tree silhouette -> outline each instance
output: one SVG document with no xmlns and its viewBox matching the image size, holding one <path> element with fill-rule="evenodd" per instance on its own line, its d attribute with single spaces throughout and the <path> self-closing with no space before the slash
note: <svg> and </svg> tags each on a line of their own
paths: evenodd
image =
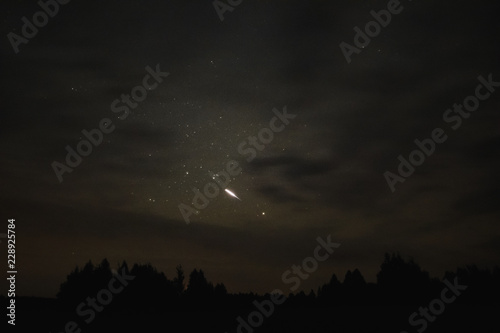
<svg viewBox="0 0 500 333">
<path fill-rule="evenodd" d="M 391 254 L 386 253 L 384 261 L 380 267 L 380 271 L 377 275 L 377 283 L 380 291 L 384 296 L 385 303 L 400 304 L 418 304 L 426 300 L 434 294 L 436 285 L 432 283 L 428 273 L 424 271 L 411 259 L 407 262 L 398 254 Z"/>
<path fill-rule="evenodd" d="M 174 278 L 173 283 L 178 295 L 181 295 L 184 291 L 185 288 L 184 283 L 185 278 L 183 269 L 181 265 L 177 265 L 176 270 L 177 276 Z"/>
<path fill-rule="evenodd" d="M 74 306 L 81 302 L 89 296 L 94 295 L 101 289 L 106 287 L 112 275 L 111 269 L 108 260 L 104 258 L 99 266 L 95 267 L 90 260 L 85 265 L 81 271 L 77 266 L 67 277 L 67 280 L 61 284 L 57 297 L 65 306 Z"/>
<path fill-rule="evenodd" d="M 105 308 L 108 313 L 114 311 L 130 311 L 144 313 L 155 313 L 166 309 L 174 311 L 228 309 L 239 308 L 251 309 L 254 300 L 268 299 L 270 295 L 259 295 L 252 293 L 229 294 L 224 284 L 218 282 L 215 286 L 206 278 L 203 270 L 194 269 L 189 275 L 187 285 L 182 265 L 177 265 L 175 278 L 170 280 L 150 264 L 134 264 L 130 271 L 127 264 L 124 260 L 118 267 L 118 274 L 124 273 L 136 277 L 118 294 L 113 296 L 113 302 Z M 312 290 L 307 294 L 303 291 L 290 295 L 283 308 L 296 308 L 371 305 L 409 305 L 416 306 L 425 304 L 439 296 L 444 283 L 436 279 L 430 279 L 429 274 L 421 269 L 412 259 L 406 260 L 399 255 L 386 253 L 377 276 L 377 284 L 368 283 L 358 269 L 347 270 L 342 284 L 334 273 L 329 282 L 319 287 L 316 295 Z M 97 267 L 89 260 L 81 269 L 77 266 L 60 286 L 57 299 L 62 308 L 73 308 L 90 297 L 95 297 L 100 289 L 107 288 L 110 280 L 117 277 L 113 274 L 108 260 L 104 259 Z M 444 278 L 453 283 L 456 277 L 460 283 L 467 285 L 468 289 L 457 302 L 465 304 L 490 305 L 500 306 L 500 268 L 496 267 L 492 270 L 480 269 L 474 265 L 458 268 L 455 272 L 446 272 Z"/>
<path fill-rule="evenodd" d="M 366 298 L 366 288 L 367 284 L 364 278 L 358 269 L 355 269 L 352 273 L 349 269 L 345 276 L 344 280 L 342 284 L 342 299 L 346 304 L 350 304 L 357 305 L 365 302 Z"/>
<path fill-rule="evenodd" d="M 321 303 L 325 305 L 329 305 L 338 304 L 339 300 L 340 292 L 341 288 L 341 284 L 335 274 L 333 274 L 328 284 L 324 285 L 318 289 L 318 297 Z"/>
<path fill-rule="evenodd" d="M 191 305 L 198 308 L 208 305 L 209 302 L 213 300 L 214 292 L 214 288 L 211 282 L 210 284 L 205 277 L 204 273 L 201 269 L 199 270 L 194 269 L 191 273 L 189 277 L 189 282 L 186 291 L 186 295 L 191 303 Z"/>
</svg>

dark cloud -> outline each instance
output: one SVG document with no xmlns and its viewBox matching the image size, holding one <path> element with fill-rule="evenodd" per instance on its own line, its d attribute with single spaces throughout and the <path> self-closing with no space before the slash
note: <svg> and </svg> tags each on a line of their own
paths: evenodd
<svg viewBox="0 0 500 333">
<path fill-rule="evenodd" d="M 295 179 L 310 176 L 324 175 L 335 168 L 334 164 L 328 160 L 323 160 L 313 161 L 295 156 L 287 155 L 282 156 L 267 158 L 262 158 L 254 160 L 250 163 L 250 167 L 258 171 L 262 169 L 267 170 L 271 168 L 276 167 L 280 169 L 279 173 L 289 179 Z"/>
<path fill-rule="evenodd" d="M 463 197 L 458 200 L 455 204 L 455 208 L 463 214 L 468 214 L 466 215 L 473 216 L 487 214 L 497 214 L 500 210 L 499 201 L 500 203 L 500 190 L 497 185 L 493 188 L 484 189 L 470 193 Z"/>
<path fill-rule="evenodd" d="M 272 200 L 279 203 L 294 202 L 299 202 L 303 201 L 300 197 L 296 195 L 291 193 L 284 188 L 276 186 L 265 186 L 258 189 L 258 191 L 267 196 Z"/>
</svg>

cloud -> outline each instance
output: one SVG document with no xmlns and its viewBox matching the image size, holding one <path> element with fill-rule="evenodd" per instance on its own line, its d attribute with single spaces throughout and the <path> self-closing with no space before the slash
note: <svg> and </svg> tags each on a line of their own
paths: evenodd
<svg viewBox="0 0 500 333">
<path fill-rule="evenodd" d="M 454 208 L 462 213 L 467 215 L 472 216 L 487 214 L 500 213 L 500 188 L 496 187 L 492 187 L 471 192 L 463 196 L 454 204 Z"/>
<path fill-rule="evenodd" d="M 263 186 L 258 189 L 258 191 L 268 197 L 275 202 L 279 203 L 296 202 L 300 202 L 304 201 L 302 198 L 294 194 L 282 187 L 270 185 L 266 186 Z"/>
<path fill-rule="evenodd" d="M 258 172 L 261 170 L 267 170 L 276 167 L 280 170 L 277 172 L 287 179 L 295 179 L 310 176 L 317 176 L 326 174 L 335 168 L 333 162 L 329 160 L 310 160 L 292 155 L 281 155 L 281 156 L 265 158 L 260 158 L 256 159 L 250 163 L 250 168 L 252 168 Z"/>
</svg>

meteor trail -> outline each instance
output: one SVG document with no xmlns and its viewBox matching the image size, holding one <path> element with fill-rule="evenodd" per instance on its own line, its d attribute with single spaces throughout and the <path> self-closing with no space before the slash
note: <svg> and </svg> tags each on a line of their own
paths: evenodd
<svg viewBox="0 0 500 333">
<path fill-rule="evenodd" d="M 236 198 L 241 201 L 241 199 L 236 196 L 233 192 L 227 189 L 225 189 L 225 193 L 226 192 L 231 196 Z"/>
</svg>

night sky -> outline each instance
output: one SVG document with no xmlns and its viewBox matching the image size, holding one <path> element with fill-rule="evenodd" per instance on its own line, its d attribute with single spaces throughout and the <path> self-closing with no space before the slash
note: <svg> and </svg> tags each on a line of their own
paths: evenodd
<svg viewBox="0 0 500 333">
<path fill-rule="evenodd" d="M 479 75 L 500 83 L 498 2 L 494 1 L 401 1 L 402 11 L 347 63 L 339 44 L 345 42 L 354 45 L 355 29 L 374 19 L 369 11 L 387 9 L 387 1 L 257 1 L 245 0 L 220 19 L 211 1 L 73 1 L 61 6 L 58 13 L 15 53 L 6 34 L 21 34 L 23 15 L 31 19 L 40 8 L 36 1 L 14 1 L 2 9 L 0 146 L 1 156 L 1 233 L 7 233 L 7 218 L 16 218 L 17 288 L 19 295 L 54 297 L 69 271 L 91 259 L 96 264 L 106 257 L 113 266 L 125 259 L 129 264 L 149 262 L 172 279 L 179 263 L 188 272 L 201 267 L 210 281 L 225 283 L 229 292 L 287 290 L 280 278 L 283 272 L 312 254 L 318 237 L 328 236 L 341 245 L 300 288 L 306 291 L 328 281 L 333 272 L 342 278 L 348 269 L 359 268 L 368 281 L 374 281 L 385 252 L 393 250 L 414 258 L 425 269 L 437 277 L 459 265 L 474 263 L 486 268 L 500 263 L 499 191 L 500 87 L 455 129 L 442 118 L 445 111 L 475 93 Z M 84 130 L 96 129 L 103 118 L 109 118 L 116 128 L 60 182 L 52 167 L 54 161 L 65 163 L 67 145 L 75 150 Z M 222 192 L 185 222 L 178 205 L 192 205 L 193 188 L 202 188 L 233 159 L 242 170 L 227 186 L 240 200 Z M 383 174 L 387 171 L 397 174 L 399 154 L 406 158 L 417 147 L 414 141 L 428 139 L 435 128 L 442 128 L 447 137 L 404 183 L 397 183 L 393 194 Z M 142 83 L 148 67 L 170 73 L 122 120 L 110 104 Z M 237 151 L 240 144 L 259 133 L 284 108 L 295 117 L 250 161 Z"/>
</svg>

